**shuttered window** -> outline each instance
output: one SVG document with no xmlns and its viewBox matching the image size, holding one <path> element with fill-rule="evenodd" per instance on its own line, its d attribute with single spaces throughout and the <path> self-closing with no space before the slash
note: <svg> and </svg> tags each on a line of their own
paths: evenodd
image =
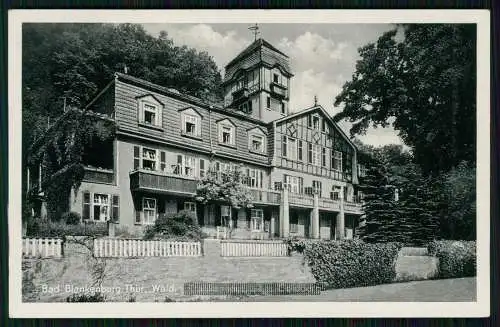
<svg viewBox="0 0 500 327">
<path fill-rule="evenodd" d="M 112 198 L 111 217 L 112 221 L 114 222 L 118 222 L 119 220 L 119 196 L 117 195 L 113 195 Z"/>
<path fill-rule="evenodd" d="M 166 155 L 165 151 L 161 151 L 160 154 L 160 170 L 165 172 L 166 170 Z"/>
<path fill-rule="evenodd" d="M 83 202 L 82 219 L 85 220 L 89 220 L 90 218 L 90 205 L 91 207 L 90 198 L 90 192 L 84 192 L 83 195 Z"/>
<path fill-rule="evenodd" d="M 205 176 L 205 160 L 203 159 L 199 159 L 199 176 L 200 178 L 204 178 Z"/>
<path fill-rule="evenodd" d="M 282 136 L 282 155 L 283 157 L 287 157 L 287 136 Z"/>
<path fill-rule="evenodd" d="M 138 146 L 134 146 L 134 169 L 136 170 L 140 168 L 140 147 Z"/>
</svg>

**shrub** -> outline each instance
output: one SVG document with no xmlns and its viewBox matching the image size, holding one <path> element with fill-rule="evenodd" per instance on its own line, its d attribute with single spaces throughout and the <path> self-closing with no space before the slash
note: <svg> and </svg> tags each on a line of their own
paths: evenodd
<svg viewBox="0 0 500 327">
<path fill-rule="evenodd" d="M 428 244 L 428 252 L 430 256 L 436 256 L 439 260 L 439 269 L 438 278 L 455 278 L 476 276 L 476 241 L 463 241 L 443 240 L 441 241 L 433 241 Z"/>
<path fill-rule="evenodd" d="M 81 221 L 81 216 L 79 213 L 75 212 L 64 212 L 61 217 L 61 221 L 64 222 L 69 225 L 76 225 L 80 223 Z"/>
<path fill-rule="evenodd" d="M 314 242 L 318 242 L 318 240 L 308 239 L 302 239 L 294 237 L 295 238 L 289 238 L 284 240 L 284 241 L 287 245 L 288 255 L 289 255 L 293 252 L 303 253 L 306 246 L 306 245 L 310 244 Z"/>
<path fill-rule="evenodd" d="M 346 240 L 342 241 L 331 241 L 309 242 L 305 242 L 304 253 L 305 259 L 311 268 L 311 271 L 317 282 L 326 288 L 343 288 L 367 286 L 393 282 L 396 276 L 395 266 L 398 253 L 401 247 L 400 243 L 366 243 L 360 240 Z"/>
<path fill-rule="evenodd" d="M 183 210 L 176 214 L 166 215 L 162 215 L 156 220 L 154 225 L 147 227 L 144 234 L 144 239 L 165 239 L 188 240 L 200 240 L 202 237 L 201 227 L 198 225 L 197 218 L 192 212 Z"/>
<path fill-rule="evenodd" d="M 69 225 L 64 222 L 53 222 L 49 220 L 34 220 L 27 225 L 27 236 L 32 237 L 53 237 L 76 236 L 104 236 L 108 234 L 107 223 L 88 223 L 73 225 Z"/>
<path fill-rule="evenodd" d="M 80 294 L 73 294 L 70 296 L 66 297 L 66 302 L 103 302 L 105 301 L 105 297 L 100 293 L 96 293 L 90 294 L 82 293 Z"/>
</svg>

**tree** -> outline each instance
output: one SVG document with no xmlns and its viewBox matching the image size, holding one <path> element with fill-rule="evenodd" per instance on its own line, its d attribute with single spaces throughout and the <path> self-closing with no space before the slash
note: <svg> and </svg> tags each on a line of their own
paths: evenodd
<svg viewBox="0 0 500 327">
<path fill-rule="evenodd" d="M 382 35 L 375 43 L 371 43 L 358 50 L 361 58 L 357 63 L 352 79 L 344 84 L 342 91 L 335 99 L 335 107 L 344 104 L 344 110 L 333 117 L 337 121 L 346 119 L 354 123 L 350 131 L 351 135 L 363 134 L 370 125 L 385 127 L 392 124 L 406 144 L 412 148 L 416 163 L 421 167 L 424 174 L 438 174 L 449 170 L 463 160 L 474 163 L 476 150 L 475 144 L 476 78 L 476 28 L 474 24 L 404 24 Z M 398 32 L 402 32 L 403 36 L 399 36 Z"/>
</svg>

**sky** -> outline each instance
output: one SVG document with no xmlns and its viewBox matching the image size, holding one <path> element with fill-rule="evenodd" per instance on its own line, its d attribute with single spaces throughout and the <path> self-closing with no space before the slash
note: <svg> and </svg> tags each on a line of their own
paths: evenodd
<svg viewBox="0 0 500 327">
<path fill-rule="evenodd" d="M 339 112 L 343 108 L 333 106 L 335 96 L 339 94 L 344 83 L 350 79 L 355 70 L 356 61 L 360 59 L 357 49 L 362 46 L 377 40 L 382 33 L 393 28 L 391 24 L 296 24 L 283 23 L 279 24 L 259 24 L 259 35 L 290 57 L 292 71 L 294 75 L 291 80 L 290 93 L 290 108 L 292 113 L 314 105 L 314 96 L 318 97 L 318 102 L 332 115 Z M 186 45 L 209 53 L 217 64 L 223 76 L 225 65 L 254 40 L 254 33 L 248 29 L 252 24 L 210 24 L 201 23 L 197 24 L 143 24 L 146 31 L 155 36 L 159 35 L 160 31 L 165 30 L 176 45 Z M 362 142 L 376 146 L 388 144 L 404 144 L 392 127 L 384 128 L 371 128 L 365 134 L 358 137 Z M 338 124 L 348 134 L 350 123 L 343 121 Z"/>
</svg>

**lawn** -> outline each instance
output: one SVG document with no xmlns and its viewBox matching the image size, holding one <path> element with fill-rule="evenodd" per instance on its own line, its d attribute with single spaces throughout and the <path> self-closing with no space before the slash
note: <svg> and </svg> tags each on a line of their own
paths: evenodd
<svg viewBox="0 0 500 327">
<path fill-rule="evenodd" d="M 407 282 L 356 288 L 328 290 L 323 292 L 319 295 L 303 296 L 294 295 L 286 296 L 256 296 L 250 297 L 245 301 L 270 302 L 293 301 L 301 302 L 316 301 L 351 302 L 471 302 L 476 301 L 476 277 L 467 278 L 447 279 Z"/>
</svg>

